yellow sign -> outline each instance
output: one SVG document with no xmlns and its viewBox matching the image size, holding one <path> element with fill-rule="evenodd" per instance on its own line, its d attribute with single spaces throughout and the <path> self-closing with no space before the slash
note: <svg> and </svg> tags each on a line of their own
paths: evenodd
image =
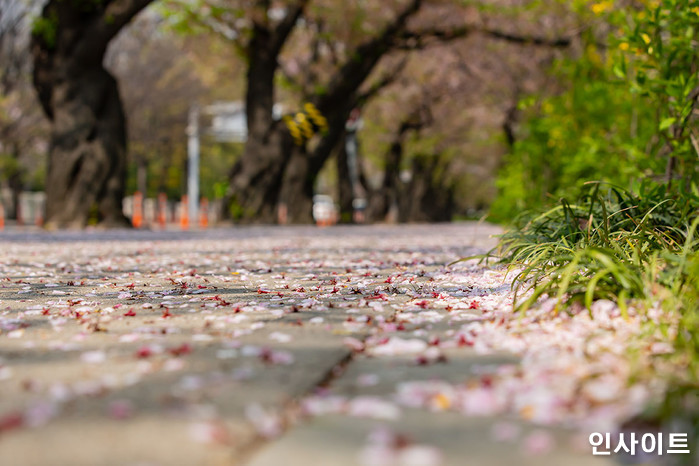
<svg viewBox="0 0 699 466">
<path fill-rule="evenodd" d="M 282 117 L 288 129 L 290 134 L 294 140 L 295 144 L 300 146 L 312 138 L 315 133 L 326 131 L 328 127 L 326 118 L 321 113 L 312 103 L 306 103 L 303 107 L 304 110 L 293 115 L 289 114 Z"/>
</svg>

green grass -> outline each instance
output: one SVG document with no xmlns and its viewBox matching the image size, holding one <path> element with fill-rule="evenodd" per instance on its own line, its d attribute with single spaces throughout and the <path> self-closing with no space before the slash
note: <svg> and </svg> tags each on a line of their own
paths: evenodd
<svg viewBox="0 0 699 466">
<path fill-rule="evenodd" d="M 587 184 L 588 191 L 574 204 L 564 199 L 555 207 L 539 215 L 526 215 L 519 219 L 515 227 L 503 235 L 499 247 L 489 253 L 518 271 L 514 283 L 517 293 L 516 307 L 523 312 L 544 295 L 558 298 L 559 308 L 577 301 L 589 307 L 595 299 L 610 299 L 616 301 L 624 313 L 629 299 L 644 303 L 651 299 L 659 286 L 667 288 L 677 295 L 688 282 L 688 260 L 698 247 L 696 214 L 699 210 L 699 197 L 696 193 L 684 192 L 674 197 L 666 195 L 664 187 L 647 185 L 638 194 L 613 186 L 595 182 Z"/>
<path fill-rule="evenodd" d="M 623 316 L 628 318 L 628 309 L 632 306 L 638 313 L 658 306 L 667 318 L 662 322 L 646 320 L 649 332 L 661 331 L 675 346 L 674 354 L 662 356 L 668 360 L 662 367 L 671 367 L 670 373 L 650 373 L 649 377 L 665 377 L 669 387 L 664 401 L 649 411 L 650 420 L 661 424 L 682 422 L 699 439 L 699 237 L 697 230 L 699 223 L 699 196 L 696 190 L 675 189 L 674 193 L 668 194 L 665 186 L 646 184 L 634 193 L 609 184 L 588 182 L 585 194 L 573 204 L 563 198 L 558 205 L 540 214 L 524 214 L 516 221 L 514 226 L 502 236 L 499 246 L 484 257 L 495 258 L 517 272 L 513 285 L 516 291 L 515 310 L 523 313 L 544 296 L 556 298 L 555 312 L 576 312 L 583 306 L 589 310 L 595 299 L 610 299 L 617 303 Z M 668 321 L 678 328 L 676 332 L 667 332 Z"/>
</svg>

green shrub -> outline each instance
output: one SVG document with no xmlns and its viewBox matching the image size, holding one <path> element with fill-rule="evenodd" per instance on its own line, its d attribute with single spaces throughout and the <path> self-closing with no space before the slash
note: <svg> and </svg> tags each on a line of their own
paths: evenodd
<svg viewBox="0 0 699 466">
<path fill-rule="evenodd" d="M 650 332 L 659 330 L 675 344 L 676 352 L 664 356 L 674 370 L 661 375 L 670 379 L 666 400 L 657 415 L 662 420 L 684 419 L 699 437 L 699 200 L 699 131 L 696 117 L 699 105 L 699 0 L 645 0 L 614 9 L 617 2 L 576 0 L 573 4 L 590 9 L 594 15 L 600 16 L 612 32 L 604 53 L 590 44 L 581 58 L 559 62 L 558 80 L 568 84 L 565 91 L 531 105 L 531 98 L 522 107 L 528 107 L 520 141 L 515 144 L 498 179 L 500 194 L 491 211 L 492 220 L 505 220 L 526 209 L 504 236 L 498 249 L 490 252 L 519 271 L 515 280 L 517 310 L 523 312 L 544 295 L 557 298 L 556 312 L 580 308 L 575 303 L 588 307 L 596 299 L 613 299 L 625 314 L 630 303 L 638 310 L 660 306 L 668 320 L 658 324 L 649 319 Z M 668 322 L 677 329 L 669 333 Z"/>
<path fill-rule="evenodd" d="M 497 183 L 499 192 L 490 212 L 491 221 L 506 221 L 524 209 L 540 209 L 562 197 L 575 199 L 581 194 L 583 183 L 588 180 L 598 180 L 636 190 L 642 180 L 651 179 L 667 183 L 668 193 L 679 178 L 685 190 L 696 182 L 699 145 L 695 113 L 699 91 L 699 62 L 696 45 L 699 40 L 699 0 L 664 0 L 643 2 L 643 6 L 612 9 L 613 2 L 590 2 L 578 0 L 575 4 L 603 16 L 608 28 L 613 30 L 605 47 L 596 46 L 598 40 L 592 32 L 583 35 L 584 53 L 558 61 L 554 70 L 556 79 L 565 89 L 556 95 L 545 97 L 530 96 L 521 102 L 524 117 L 518 140 L 505 158 Z"/>
<path fill-rule="evenodd" d="M 557 297 L 561 301 L 567 296 L 566 302 L 582 301 L 588 307 L 594 299 L 615 299 L 624 310 L 628 298 L 648 298 L 650 288 L 656 283 L 677 290 L 677 284 L 686 280 L 685 263 L 681 260 L 697 248 L 692 221 L 699 207 L 699 197 L 694 193 L 682 192 L 676 197 L 668 197 L 664 185 L 645 184 L 639 194 L 599 183 L 587 183 L 587 192 L 574 205 L 563 199 L 559 205 L 537 216 L 526 214 L 518 219 L 518 226 L 504 234 L 497 251 L 497 256 L 521 270 L 514 281 L 519 293 L 532 290 L 525 301 L 519 301 L 519 309 L 527 308 L 544 294 Z"/>
</svg>

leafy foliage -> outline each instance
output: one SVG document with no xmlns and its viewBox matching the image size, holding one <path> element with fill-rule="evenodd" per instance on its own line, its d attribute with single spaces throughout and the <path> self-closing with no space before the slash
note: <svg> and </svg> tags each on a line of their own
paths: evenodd
<svg viewBox="0 0 699 466">
<path fill-rule="evenodd" d="M 523 311 L 544 295 L 557 298 L 557 310 L 589 307 L 594 299 L 614 299 L 624 314 L 631 302 L 638 311 L 659 306 L 678 329 L 672 335 L 677 351 L 668 357 L 675 371 L 662 416 L 685 418 L 699 426 L 699 407 L 696 403 L 699 384 L 699 214 L 697 109 L 699 92 L 699 65 L 696 47 L 699 36 L 699 1 L 648 0 L 617 9 L 614 2 L 575 2 L 602 19 L 612 32 L 604 52 L 595 45 L 591 35 L 582 58 L 562 61 L 557 65 L 557 78 L 569 88 L 530 107 L 521 140 L 515 144 L 499 180 L 500 196 L 493 209 L 493 218 L 503 219 L 526 206 L 533 210 L 517 219 L 513 229 L 504 235 L 498 251 L 500 258 L 520 270 L 515 281 L 520 298 L 518 308 Z M 547 209 L 549 199 L 561 199 L 556 206 Z M 578 199 L 573 205 L 567 199 Z"/>
<path fill-rule="evenodd" d="M 32 34 L 37 37 L 41 38 L 49 48 L 54 48 L 56 44 L 56 38 L 58 26 L 58 15 L 53 11 L 48 17 L 40 16 L 35 19 L 32 28 Z"/>
<path fill-rule="evenodd" d="M 491 219 L 504 221 L 525 208 L 535 209 L 561 197 L 578 198 L 583 181 L 595 179 L 633 189 L 637 188 L 639 181 L 651 177 L 670 183 L 674 176 L 682 177 L 686 185 L 696 176 L 697 136 L 691 113 L 696 107 L 699 79 L 696 49 L 699 20 L 697 2 L 666 1 L 649 3 L 640 11 L 629 8 L 611 11 L 609 2 L 593 3 L 590 7 L 594 13 L 605 14 L 609 25 L 616 31 L 609 39 L 606 51 L 595 45 L 598 40 L 592 32 L 583 35 L 584 51 L 579 57 L 560 60 L 554 70 L 557 81 L 567 83 L 567 89 L 556 95 L 540 99 L 529 97 L 520 103 L 526 118 L 521 131 L 521 136 L 506 159 L 498 180 L 499 195 L 491 210 Z"/>
</svg>

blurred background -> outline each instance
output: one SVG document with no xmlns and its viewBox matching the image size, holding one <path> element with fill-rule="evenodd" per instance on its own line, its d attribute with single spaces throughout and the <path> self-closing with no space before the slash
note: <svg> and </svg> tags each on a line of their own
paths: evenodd
<svg viewBox="0 0 699 466">
<path fill-rule="evenodd" d="M 579 180 L 598 179 L 626 183 L 653 169 L 639 154 L 651 144 L 654 113 L 639 94 L 608 82 L 625 73 L 611 55 L 629 48 L 610 42 L 609 37 L 652 2 L 403 0 L 336 1 L 112 0 L 73 2 L 22 0 L 0 0 L 0 189 L 5 221 L 58 227 L 113 225 L 201 227 L 224 221 L 242 223 L 430 222 L 482 218 L 501 221 L 579 188 Z M 112 92 L 111 76 L 119 93 Z"/>
</svg>

